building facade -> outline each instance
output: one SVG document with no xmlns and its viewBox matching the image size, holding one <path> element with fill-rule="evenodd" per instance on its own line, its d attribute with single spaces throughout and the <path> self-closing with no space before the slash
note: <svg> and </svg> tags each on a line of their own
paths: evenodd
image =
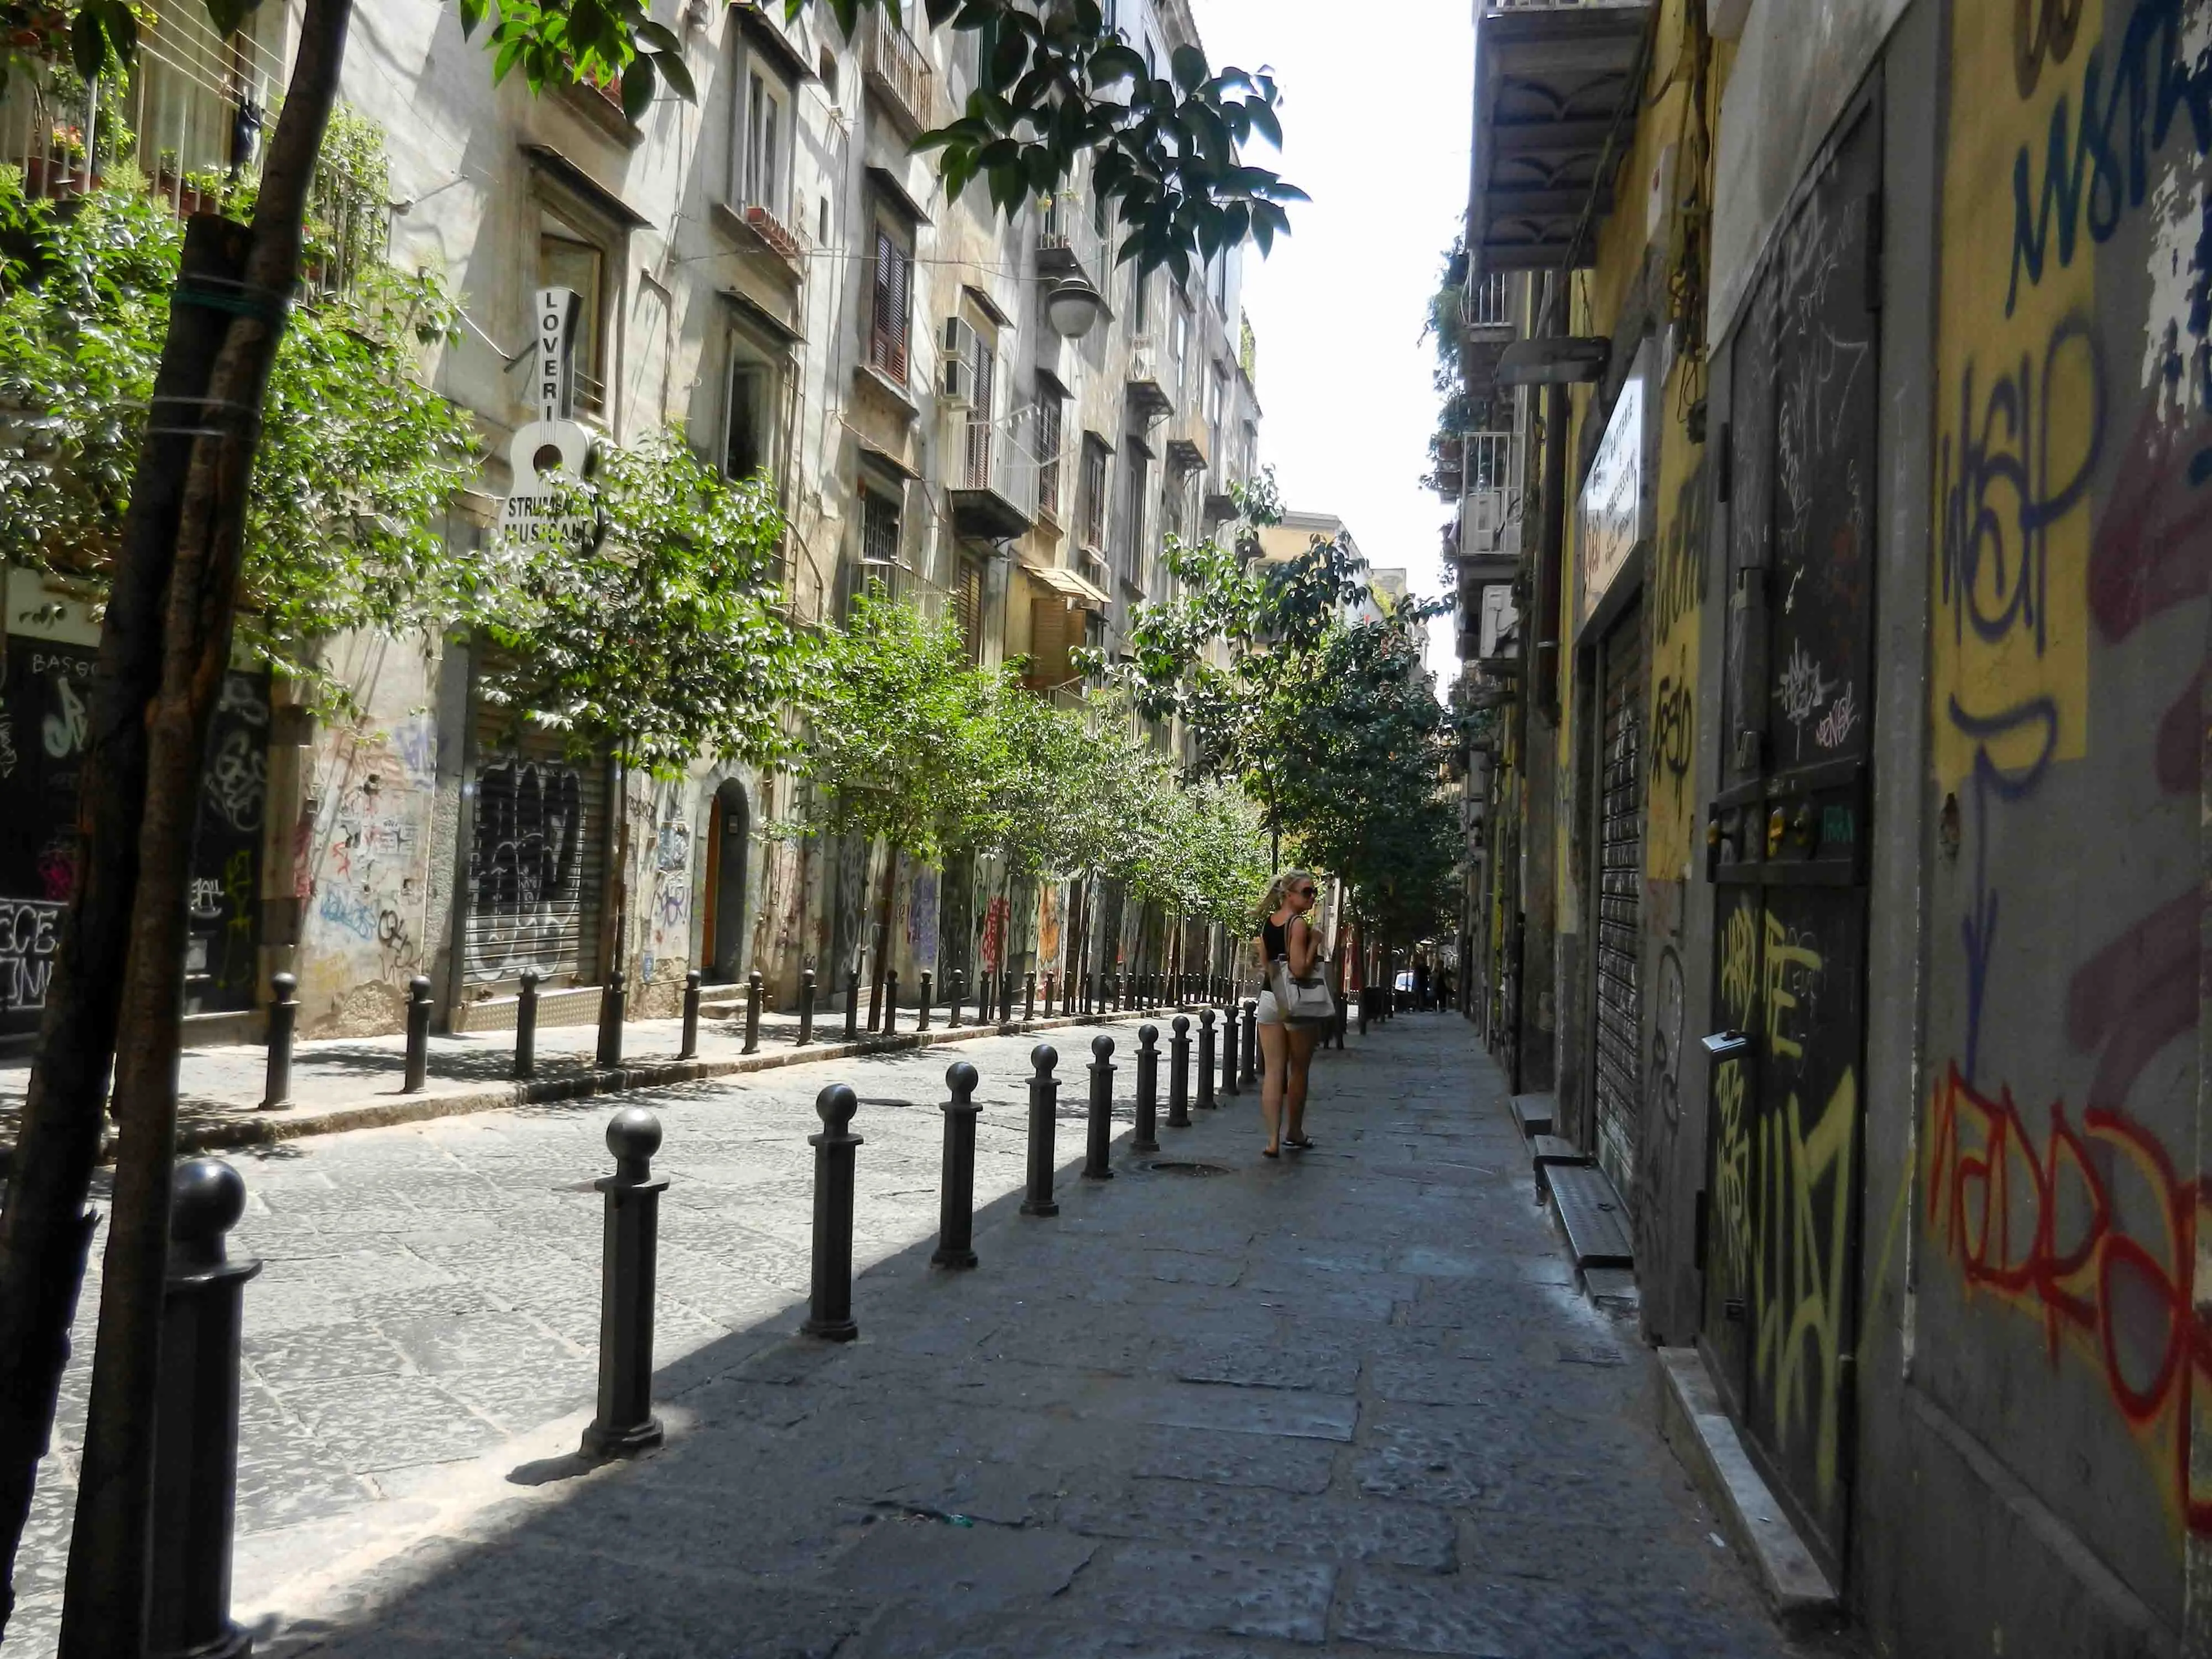
<svg viewBox="0 0 2212 1659">
<path fill-rule="evenodd" d="M 699 98 L 661 97 L 633 124 L 611 92 L 492 84 L 490 58 L 440 0 L 395 0 L 356 19 L 341 105 L 381 130 L 390 171 L 389 258 L 441 274 L 464 307 L 464 332 L 428 365 L 433 388 L 472 414 L 488 457 L 480 485 L 452 503 L 444 533 L 459 548 L 483 546 L 516 478 L 508 445 L 535 411 L 522 366 L 539 288 L 575 290 L 574 412 L 599 441 L 628 445 L 672 425 L 732 477 L 767 471 L 785 513 L 784 598 L 802 624 L 835 624 L 867 587 L 954 618 L 978 663 L 1018 659 L 1037 696 L 1079 695 L 1074 649 L 1118 647 L 1133 605 L 1168 592 L 1163 538 L 1196 536 L 1231 513 L 1228 490 L 1255 468 L 1259 413 L 1240 317 L 1241 254 L 1227 252 L 1187 283 L 1116 264 L 1082 177 L 1008 219 L 977 188 L 950 202 L 912 139 L 957 112 L 975 80 L 974 34 L 909 30 L 872 10 L 848 40 L 823 6 L 787 24 L 781 4 L 688 5 L 672 16 Z M 986 862 L 925 867 L 890 848 L 765 833 L 798 810 L 792 778 L 702 760 L 684 780 L 661 782 L 576 761 L 554 734 L 522 733 L 477 695 L 481 644 L 348 637 L 329 653 L 365 717 L 324 723 L 261 676 L 234 674 L 210 769 L 191 970 L 197 1036 L 250 1031 L 275 970 L 295 972 L 307 1035 L 397 1030 L 411 977 L 431 977 L 444 1025 L 462 1030 L 510 1024 L 521 973 L 541 975 L 545 1022 L 592 1020 L 612 964 L 624 964 L 633 1012 L 672 1013 L 688 969 L 727 982 L 757 971 L 787 1000 L 808 968 L 829 988 L 884 958 L 911 988 L 921 972 L 1066 969 L 1069 891 L 1007 885 Z M 141 154 L 163 157 L 155 185 L 187 210 L 191 178 L 237 161 L 282 88 L 293 18 L 264 6 L 246 35 L 215 40 L 195 5 L 170 5 L 151 25 L 127 101 Z M 68 754 L 51 746 L 0 789 L 38 816 L 11 813 L 12 992 L 0 1020 L 34 1030 L 52 927 L 74 860 Z M 67 732 L 96 627 L 21 572 L 7 593 L 13 729 Z M 53 139 L 68 113 L 21 76 L 0 109 L 0 143 L 40 190 L 79 189 Z M 1108 893 L 1093 896 L 1091 965 L 1165 966 L 1166 926 Z M 1154 62 L 1197 36 L 1184 0 L 1121 0 L 1113 21 Z M 1103 317 L 1076 339 L 1051 325 L 1047 295 L 1079 274 L 1104 295 Z M 898 866 L 888 939 L 873 909 L 887 859 Z"/>
<path fill-rule="evenodd" d="M 2212 246 L 2203 237 L 2212 106 L 2202 8 L 2151 0 L 1638 0 L 1491 4 L 1478 8 L 1468 391 L 1492 405 L 1502 466 L 1468 458 L 1453 549 L 1461 562 L 1474 1016 L 1517 1081 L 1602 1170 L 1631 1212 L 1646 1334 L 1697 1359 L 1798 1535 L 1885 1652 L 2067 1656 L 2212 1652 L 2212 1281 L 2202 1012 L 2207 552 Z"/>
</svg>

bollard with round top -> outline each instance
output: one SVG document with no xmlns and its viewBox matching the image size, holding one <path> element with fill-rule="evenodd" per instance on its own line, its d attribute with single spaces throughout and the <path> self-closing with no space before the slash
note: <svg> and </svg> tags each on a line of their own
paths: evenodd
<svg viewBox="0 0 2212 1659">
<path fill-rule="evenodd" d="M 951 1097 L 943 1107 L 945 1129 L 939 1243 L 931 1258 L 931 1266 L 951 1270 L 971 1269 L 978 1264 L 972 1245 L 976 1127 L 981 1108 L 972 1100 L 980 1079 L 975 1066 L 962 1060 L 951 1066 L 945 1075 Z"/>
<path fill-rule="evenodd" d="M 853 1088 L 834 1084 L 819 1091 L 815 1106 L 823 1130 L 808 1139 L 816 1150 L 810 1310 L 800 1334 L 830 1341 L 850 1341 L 859 1334 L 852 1308 L 853 1249 L 856 1150 L 864 1141 L 849 1129 L 859 1103 Z"/>
<path fill-rule="evenodd" d="M 272 1000 L 268 1014 L 265 1082 L 261 1109 L 281 1109 L 289 1103 L 292 1060 L 299 1006 L 296 998 L 297 978 L 289 973 L 276 973 L 271 979 Z"/>
<path fill-rule="evenodd" d="M 1169 1122 L 1170 1127 L 1189 1127 L 1189 1073 L 1191 1057 L 1191 1021 L 1187 1015 L 1176 1014 L 1172 1022 L 1173 1036 L 1170 1044 Z"/>
<path fill-rule="evenodd" d="M 1091 1041 L 1094 1060 L 1089 1068 L 1091 1081 L 1086 1129 L 1086 1156 L 1082 1175 L 1085 1180 L 1102 1181 L 1115 1178 L 1110 1164 L 1113 1079 L 1115 1069 L 1110 1060 L 1115 1046 L 1111 1037 L 1101 1033 Z"/>
<path fill-rule="evenodd" d="M 879 973 L 870 981 L 866 1029 L 871 1035 L 881 1030 L 881 1000 L 884 989 L 884 978 Z"/>
<path fill-rule="evenodd" d="M 816 972 L 811 967 L 803 969 L 799 987 L 799 1030 L 794 1046 L 807 1046 L 811 1044 L 816 995 Z"/>
<path fill-rule="evenodd" d="M 1054 1139 L 1058 1083 L 1053 1074 L 1059 1057 L 1051 1044 L 1038 1044 L 1032 1051 L 1034 1073 L 1029 1084 L 1029 1136 L 1026 1192 L 1020 1206 L 1021 1215 L 1044 1217 L 1057 1215 L 1060 1207 L 1054 1195 Z"/>
<path fill-rule="evenodd" d="M 532 968 L 522 970 L 516 1011 L 515 1042 L 513 1073 L 516 1079 L 526 1079 L 534 1075 L 535 1035 L 541 977 L 538 969 Z"/>
<path fill-rule="evenodd" d="M 698 1029 L 702 975 L 699 969 L 687 970 L 682 1007 L 683 1023 L 679 1059 L 690 1060 L 697 1057 Z M 750 1045 L 745 1052 L 752 1052 Z"/>
<path fill-rule="evenodd" d="M 933 972 L 925 969 L 920 973 L 919 988 L 917 1030 L 926 1032 L 930 1030 L 934 994 Z"/>
<path fill-rule="evenodd" d="M 612 975 L 602 994 L 596 1062 L 601 1068 L 616 1069 L 623 1065 L 624 1030 L 626 1017 L 626 982 L 623 975 Z"/>
<path fill-rule="evenodd" d="M 1242 1039 L 1243 1050 L 1239 1079 L 1240 1084 L 1248 1085 L 1255 1083 L 1258 1076 L 1259 1047 L 1256 1025 L 1256 1000 L 1246 999 L 1242 1005 Z"/>
<path fill-rule="evenodd" d="M 955 967 L 951 975 L 949 986 L 950 1005 L 947 1023 L 948 1029 L 959 1029 L 962 1025 L 962 1008 L 964 999 L 965 978 L 963 970 Z"/>
<path fill-rule="evenodd" d="M 1202 1007 L 1199 1016 L 1200 1029 L 1197 1055 L 1195 1107 L 1202 1110 L 1217 1109 L 1214 1075 L 1216 1041 L 1215 1036 L 1215 1012 L 1210 1007 Z"/>
<path fill-rule="evenodd" d="M 1024 1022 L 1027 1023 L 1036 1018 L 1037 978 L 1035 970 L 1030 970 L 1024 975 Z M 1050 1012 L 1048 1006 L 1048 1018 Z"/>
<path fill-rule="evenodd" d="M 651 1159 L 661 1146 L 662 1128 L 654 1114 L 634 1106 L 614 1115 L 605 1136 L 616 1161 L 616 1172 L 592 1183 L 605 1195 L 599 1376 L 596 1414 L 580 1438 L 583 1455 L 596 1458 L 626 1455 L 660 1444 L 665 1434 L 651 1401 L 659 1199 L 669 1182 L 651 1174 Z"/>
<path fill-rule="evenodd" d="M 1239 1092 L 1239 1030 L 1237 1009 L 1233 1001 L 1223 1011 L 1220 1085 L 1220 1093 L 1235 1097 Z"/>
<path fill-rule="evenodd" d="M 258 1260 L 228 1258 L 225 1237 L 243 1214 L 247 1192 L 237 1170 L 219 1160 L 202 1158 L 179 1164 L 172 1176 L 169 1259 L 163 1288 L 151 1502 L 151 1554 L 148 1563 L 146 1653 L 149 1659 L 246 1659 L 252 1643 L 229 1617 L 239 1434 L 243 1285 L 261 1270 Z"/>
<path fill-rule="evenodd" d="M 402 1092 L 409 1094 L 421 1092 L 426 1085 L 428 1036 L 433 1009 L 431 981 L 425 975 L 416 975 L 410 981 L 410 1000 L 406 1014 L 406 1040 L 404 1079 Z"/>
<path fill-rule="evenodd" d="M 1152 1153 L 1160 1150 L 1157 1136 L 1158 1117 L 1158 1028 L 1148 1022 L 1140 1026 L 1138 1035 L 1139 1046 L 1137 1057 L 1134 1106 L 1135 1126 L 1130 1146 L 1132 1152 Z"/>
<path fill-rule="evenodd" d="M 1043 994 L 1044 1017 L 1048 1019 L 1054 1018 L 1055 974 L 1054 970 L 1047 969 L 1043 975 Z"/>
<path fill-rule="evenodd" d="M 856 1042 L 859 1035 L 858 1024 L 860 1004 L 859 988 L 860 973 L 857 965 L 848 969 L 846 985 L 846 999 L 844 1026 L 844 1041 L 848 1043 Z"/>
<path fill-rule="evenodd" d="M 895 1036 L 897 1030 L 898 1003 L 897 1000 L 898 975 L 895 969 L 887 969 L 884 980 L 884 987 L 885 1010 L 882 1030 L 885 1036 Z"/>
<path fill-rule="evenodd" d="M 1358 1031 L 1364 1038 L 1368 1033 L 1371 994 L 1367 988 L 1362 987 L 1358 994 Z"/>
<path fill-rule="evenodd" d="M 762 1012 L 764 998 L 763 975 L 757 969 L 748 975 L 744 1039 L 741 1053 L 748 1054 L 758 1052 Z"/>
</svg>

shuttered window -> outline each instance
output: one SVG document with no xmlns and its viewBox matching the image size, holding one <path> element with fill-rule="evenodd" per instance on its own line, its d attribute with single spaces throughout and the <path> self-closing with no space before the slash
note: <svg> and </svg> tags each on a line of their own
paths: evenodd
<svg viewBox="0 0 2212 1659">
<path fill-rule="evenodd" d="M 1602 751 L 1600 762 L 1595 1059 L 1596 1152 L 1602 1166 L 1622 1194 L 1632 1193 L 1641 1109 L 1639 931 L 1644 809 L 1644 714 L 1646 701 L 1640 609 L 1631 609 L 1604 641 L 1601 684 Z"/>
<path fill-rule="evenodd" d="M 1071 648 L 1084 642 L 1084 612 L 1072 609 L 1065 599 L 1055 594 L 1032 599 L 1030 665 L 1024 683 L 1034 689 L 1046 690 L 1066 684 L 1077 678 L 1070 660 Z"/>
<path fill-rule="evenodd" d="M 903 383 L 908 373 L 912 278 L 912 257 L 896 240 L 889 228 L 879 224 L 877 230 L 869 362 L 891 378 Z"/>
</svg>

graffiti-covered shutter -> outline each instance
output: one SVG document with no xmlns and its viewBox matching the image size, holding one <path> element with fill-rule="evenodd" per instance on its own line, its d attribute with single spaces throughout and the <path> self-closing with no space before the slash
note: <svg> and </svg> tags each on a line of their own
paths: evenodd
<svg viewBox="0 0 2212 1659">
<path fill-rule="evenodd" d="M 1644 713 L 1645 700 L 1641 607 L 1638 605 L 1616 622 L 1603 642 L 1601 670 L 1602 742 L 1600 756 L 1595 1012 L 1596 1149 L 1601 1164 L 1621 1193 L 1632 1191 L 1641 1101 L 1638 1030 L 1641 1008 L 1638 962 L 1643 834 L 1644 817 Z"/>
<path fill-rule="evenodd" d="M 530 727 L 516 733 L 509 710 L 480 703 L 476 713 L 473 828 L 466 860 L 465 971 L 472 988 L 510 989 L 526 968 L 535 968 L 548 988 L 598 982 L 608 828 L 605 766 L 594 759 L 580 763 L 568 756 L 560 737 Z"/>
</svg>

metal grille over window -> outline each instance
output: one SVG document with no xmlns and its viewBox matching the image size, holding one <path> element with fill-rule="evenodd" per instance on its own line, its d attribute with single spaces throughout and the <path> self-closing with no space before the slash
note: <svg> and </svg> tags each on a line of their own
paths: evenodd
<svg viewBox="0 0 2212 1659">
<path fill-rule="evenodd" d="M 1640 1000 L 1638 949 L 1641 884 L 1645 680 L 1639 606 L 1616 623 L 1605 641 L 1602 682 L 1602 740 L 1599 811 L 1595 1060 L 1596 1149 L 1601 1164 L 1622 1194 L 1632 1191 L 1637 1134 L 1641 1107 L 1639 1053 Z"/>
<path fill-rule="evenodd" d="M 475 815 L 468 860 L 465 957 L 465 978 L 474 995 L 511 992 L 524 969 L 535 969 L 550 988 L 597 982 L 607 818 L 605 766 L 594 761 L 577 762 L 568 754 L 560 735 L 526 725 L 518 732 L 508 708 L 478 702 L 475 720 L 479 756 L 475 772 Z"/>
<path fill-rule="evenodd" d="M 896 502 L 872 490 L 863 493 L 861 501 L 862 561 L 876 579 L 888 584 L 891 570 L 898 565 L 900 552 L 900 512 Z"/>
<path fill-rule="evenodd" d="M 1036 452 L 1039 463 L 1039 511 L 1056 522 L 1060 517 L 1061 426 L 1062 408 L 1060 398 L 1048 392 L 1041 397 L 1036 408 Z"/>
</svg>

